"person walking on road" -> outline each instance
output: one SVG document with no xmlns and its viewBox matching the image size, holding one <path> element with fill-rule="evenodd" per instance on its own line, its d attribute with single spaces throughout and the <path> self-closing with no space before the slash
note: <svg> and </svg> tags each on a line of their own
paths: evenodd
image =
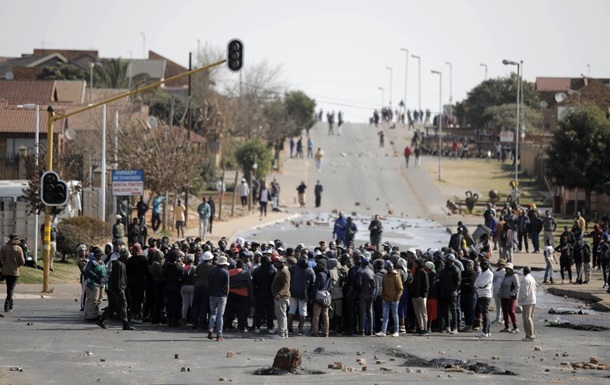
<svg viewBox="0 0 610 385">
<path fill-rule="evenodd" d="M 112 266 L 108 288 L 111 294 L 108 305 L 97 322 L 97 325 L 104 329 L 108 329 L 104 321 L 117 313 L 123 324 L 123 330 L 135 330 L 130 324 L 128 318 L 128 305 L 126 295 L 127 284 L 125 263 L 130 254 L 127 248 L 122 247 L 119 252 L 119 258 L 112 262 Z"/>
<path fill-rule="evenodd" d="M 259 196 L 260 213 L 260 217 L 267 216 L 267 207 L 268 203 L 271 199 L 269 191 L 267 188 L 266 183 L 262 183 L 262 184 Z"/>
<path fill-rule="evenodd" d="M 406 163 L 406 166 L 408 169 L 409 165 L 409 159 L 412 153 L 412 150 L 410 146 L 408 145 L 407 145 L 404 150 L 404 155 Z"/>
<path fill-rule="evenodd" d="M 318 180 L 314 189 L 315 199 L 315 207 L 318 208 L 320 207 L 321 203 L 323 188 L 323 186 L 321 185 L 319 180 Z"/>
<path fill-rule="evenodd" d="M 534 330 L 534 313 L 536 302 L 536 284 L 535 280 L 532 276 L 530 267 L 526 266 L 523 270 L 524 277 L 521 282 L 518 295 L 518 301 L 522 308 L 522 312 L 523 324 L 526 336 L 522 341 L 532 341 L 536 338 Z"/>
<path fill-rule="evenodd" d="M 321 148 L 318 148 L 317 153 L 316 151 L 315 157 L 316 167 L 318 172 L 321 172 L 322 162 L 323 161 L 324 153 Z"/>
<path fill-rule="evenodd" d="M 13 310 L 13 295 L 20 273 L 20 267 L 25 264 L 25 259 L 22 248 L 19 246 L 20 240 L 18 236 L 14 234 L 9 235 L 9 242 L 0 249 L 0 276 L 3 277 L 6 283 L 6 297 L 4 307 L 4 312 L 9 312 Z"/>
<path fill-rule="evenodd" d="M 165 200 L 165 196 L 158 196 L 153 199 L 152 204 L 153 204 L 152 213 L 151 226 L 153 230 L 153 233 L 156 234 L 161 224 L 161 215 L 160 217 L 161 209 L 161 205 Z"/>
<path fill-rule="evenodd" d="M 308 136 L 307 143 L 307 158 L 313 158 L 314 156 L 313 150 L 314 146 L 314 143 L 311 137 Z"/>
<path fill-rule="evenodd" d="M 304 182 L 303 180 L 297 188 L 298 196 L 299 203 L 301 208 L 305 207 L 306 203 L 306 191 L 307 187 Z"/>
</svg>

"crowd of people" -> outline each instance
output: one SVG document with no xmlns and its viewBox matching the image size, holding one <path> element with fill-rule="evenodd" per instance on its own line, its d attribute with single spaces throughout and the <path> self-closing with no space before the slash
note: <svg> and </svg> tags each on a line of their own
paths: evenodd
<svg viewBox="0 0 610 385">
<path fill-rule="evenodd" d="M 349 234 L 358 230 L 350 224 L 352 218 L 340 216 L 333 230 L 333 241 L 323 241 L 311 248 L 301 244 L 289 248 L 279 239 L 262 243 L 246 241 L 240 237 L 230 244 L 224 237 L 217 244 L 191 238 L 171 244 L 166 236 L 161 239 L 149 238 L 147 248 L 137 243 L 128 248 L 119 240 L 102 248 L 79 246 L 83 291 L 81 304 L 86 320 L 106 329 L 106 319 L 114 317 L 122 321 L 124 330 L 133 330 L 135 324 L 147 322 L 175 327 L 190 326 L 208 333 L 208 338 L 223 341 L 225 331 L 245 333 L 265 331 L 286 338 L 290 335 L 328 336 L 332 335 L 393 336 L 409 333 L 424 335 L 435 332 L 459 333 L 479 330 L 479 338 L 488 338 L 490 334 L 489 304 L 492 298 L 496 299 L 496 321 L 502 313 L 503 332 L 519 333 L 515 312 L 516 303 L 530 307 L 524 315 L 525 340 L 534 340 L 533 309 L 535 302 L 535 283 L 526 268 L 522 280 L 518 279 L 511 263 L 500 260 L 495 268 L 490 267 L 489 253 L 464 252 L 461 242 L 453 237 L 448 246 L 440 250 L 401 249 L 386 242 L 381 243 L 382 224 L 377 216 L 370 225 L 371 241 L 356 248 Z M 108 298 L 108 306 L 102 311 L 100 307 L 105 292 Z"/>
</svg>

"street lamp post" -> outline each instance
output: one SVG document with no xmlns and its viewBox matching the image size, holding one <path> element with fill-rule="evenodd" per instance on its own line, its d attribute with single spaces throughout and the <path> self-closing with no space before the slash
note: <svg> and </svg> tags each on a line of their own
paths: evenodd
<svg viewBox="0 0 610 385">
<path fill-rule="evenodd" d="M 393 73 L 393 68 L 391 67 L 386 67 L 386 69 L 390 71 L 390 75 L 389 92 L 389 104 L 391 110 L 392 100 L 392 91 Z"/>
<path fill-rule="evenodd" d="M 378 87 L 378 90 L 381 90 L 382 96 L 382 108 L 385 107 L 385 92 L 383 87 Z"/>
<path fill-rule="evenodd" d="M 449 62 L 444 63 L 449 66 L 449 103 L 452 104 L 452 64 L 453 63 Z"/>
<path fill-rule="evenodd" d="M 400 48 L 400 50 L 405 52 L 406 56 L 405 67 L 405 80 L 404 93 L 404 97 L 403 101 L 405 110 L 406 112 L 407 106 L 407 94 L 408 74 L 408 63 L 409 53 L 408 49 L 402 48 Z"/>
<path fill-rule="evenodd" d="M 433 70 L 430 72 L 433 74 L 439 75 L 439 115 L 437 120 L 438 128 L 438 148 L 439 146 L 438 155 L 438 180 L 441 181 L 441 172 L 442 144 L 441 140 L 442 128 L 442 117 L 443 119 L 442 112 L 442 72 Z"/>
<path fill-rule="evenodd" d="M 93 70 L 95 66 L 95 64 L 94 62 L 90 62 L 89 65 L 90 71 L 90 75 L 89 94 L 89 104 L 93 103 L 92 102 L 92 97 L 93 79 Z"/>
<path fill-rule="evenodd" d="M 484 67 L 485 71 L 485 80 L 487 80 L 488 72 L 488 68 L 487 64 L 481 63 L 480 62 L 480 66 Z"/>
<path fill-rule="evenodd" d="M 516 184 L 515 188 L 517 188 L 518 180 L 518 172 L 519 150 L 520 121 L 520 112 L 521 108 L 520 104 L 521 94 L 521 71 L 520 73 L 521 66 L 519 62 L 514 61 L 510 61 L 505 59 L 501 62 L 505 65 L 517 65 L 517 115 L 516 119 L 515 142 L 515 180 Z"/>
<path fill-rule="evenodd" d="M 421 109 L 421 59 L 419 56 L 415 55 L 412 54 L 411 57 L 417 59 L 418 61 L 418 107 L 420 111 Z"/>
<path fill-rule="evenodd" d="M 40 106 L 37 104 L 24 104 L 22 105 L 18 105 L 18 108 L 29 109 L 35 109 L 35 150 L 34 148 L 35 156 L 35 169 L 38 173 L 39 157 L 39 145 L 40 123 Z M 34 224 L 34 232 L 33 247 L 34 253 L 33 255 L 34 263 L 37 264 L 38 254 L 38 237 L 39 215 L 36 211 L 35 213 Z"/>
</svg>

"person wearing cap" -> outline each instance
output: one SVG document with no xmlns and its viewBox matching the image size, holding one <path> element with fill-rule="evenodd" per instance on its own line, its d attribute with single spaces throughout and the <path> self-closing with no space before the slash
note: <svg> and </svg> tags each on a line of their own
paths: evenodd
<svg viewBox="0 0 610 385">
<path fill-rule="evenodd" d="M 23 251 L 19 245 L 20 241 L 19 237 L 14 234 L 10 234 L 8 243 L 0 249 L 0 274 L 4 279 L 6 283 L 6 297 L 4 307 L 4 312 L 9 312 L 13 310 L 13 295 L 20 273 L 20 267 L 25 264 L 25 259 Z"/>
<path fill-rule="evenodd" d="M 526 336 L 522 341 L 532 341 L 536 338 L 534 330 L 534 313 L 536 302 L 536 284 L 535 280 L 532 276 L 530 267 L 526 266 L 523 270 L 524 276 L 520 284 L 518 296 L 518 302 L 522 307 L 522 312 L 523 324 Z"/>
<path fill-rule="evenodd" d="M 127 282 L 127 291 L 129 295 L 131 305 L 130 308 L 130 315 L 132 323 L 142 323 L 142 306 L 148 278 L 149 274 L 149 266 L 147 257 L 142 254 L 142 250 L 139 243 L 135 243 L 131 249 L 131 256 L 127 261 L 125 265 Z M 133 219 L 137 222 L 137 217 Z"/>
<path fill-rule="evenodd" d="M 477 297 L 477 301 L 476 305 L 482 317 L 482 330 L 478 337 L 481 338 L 489 338 L 490 336 L 489 307 L 493 293 L 493 274 L 489 268 L 489 264 L 487 260 L 483 260 L 480 264 L 481 272 L 477 277 L 474 283 Z"/>
<path fill-rule="evenodd" d="M 382 323 L 380 332 L 376 333 L 377 336 L 382 337 L 386 336 L 388 324 L 389 323 L 390 311 L 393 320 L 394 330 L 392 337 L 399 337 L 399 327 L 398 304 L 403 291 L 403 284 L 399 273 L 395 270 L 391 261 L 387 260 L 384 263 L 384 268 L 386 272 L 383 276 L 381 282 L 381 296 L 383 309 L 382 314 Z"/>
<path fill-rule="evenodd" d="M 228 267 L 229 263 L 227 257 L 221 254 L 216 262 L 216 266 L 209 271 L 208 276 L 208 283 L 210 307 L 210 314 L 208 328 L 208 339 L 212 339 L 214 330 L 216 333 L 216 341 L 223 341 L 223 321 L 229 290 L 229 276 Z"/>
<path fill-rule="evenodd" d="M 439 275 L 440 295 L 442 299 L 442 315 L 444 322 L 444 326 L 447 332 L 453 334 L 458 334 L 457 325 L 458 317 L 457 313 L 458 309 L 458 295 L 461 279 L 461 272 L 454 262 L 456 259 L 453 254 L 447 254 L 444 259 L 445 267 L 440 271 Z"/>
<path fill-rule="evenodd" d="M 126 248 L 122 248 L 119 253 L 120 257 L 116 260 L 112 262 L 113 267 L 110 276 L 108 287 L 109 291 L 112 295 L 110 296 L 108 305 L 97 322 L 97 325 L 104 329 L 107 329 L 104 320 L 110 317 L 117 313 L 123 324 L 123 330 L 134 330 L 128 319 L 127 306 L 128 306 L 125 292 L 127 287 L 125 262 L 126 262 L 130 252 Z"/>
<path fill-rule="evenodd" d="M 519 333 L 519 330 L 517 325 L 516 312 L 517 297 L 520 289 L 520 283 L 514 271 L 513 263 L 508 262 L 505 266 L 506 275 L 500 286 L 499 294 L 501 301 L 502 309 L 504 316 L 504 329 L 500 332 Z M 512 322 L 513 329 L 509 329 L 509 322 Z"/>
<path fill-rule="evenodd" d="M 199 327 L 207 330 L 208 326 L 208 318 L 210 313 L 208 281 L 208 272 L 214 267 L 212 263 L 213 255 L 210 251 L 204 251 L 199 258 L 199 262 L 195 270 L 195 275 L 194 292 L 192 312 L 192 328 L 195 329 Z"/>
<path fill-rule="evenodd" d="M 278 335 L 282 338 L 288 338 L 287 319 L 287 313 L 290 302 L 291 292 L 290 294 L 291 280 L 291 276 L 286 264 L 286 260 L 284 257 L 278 256 L 275 261 L 275 266 L 277 270 L 277 273 L 272 282 L 271 289 L 274 300 L 275 315 L 278 323 Z"/>
<path fill-rule="evenodd" d="M 503 259 L 499 259 L 497 263 L 497 267 L 493 274 L 493 297 L 496 311 L 496 315 L 494 319 L 491 323 L 502 323 L 504 318 L 502 309 L 501 300 L 499 295 L 500 287 L 503 281 L 506 274 L 505 266 L 507 262 Z"/>
<path fill-rule="evenodd" d="M 94 257 L 89 259 L 84 269 L 85 281 L 85 287 L 87 291 L 85 309 L 85 319 L 90 322 L 94 322 L 97 321 L 100 315 L 99 306 L 102 301 L 104 290 L 107 286 L 107 282 L 108 274 L 106 266 L 102 261 L 104 254 L 102 250 L 98 247 L 93 247 L 91 255 Z"/>
<path fill-rule="evenodd" d="M 119 240 L 123 241 L 123 240 L 125 236 L 125 228 L 122 222 L 122 216 L 120 215 L 116 215 L 116 219 L 115 223 L 112 227 L 112 236 L 113 240 Z"/>
<path fill-rule="evenodd" d="M 373 334 L 373 324 L 374 320 L 373 315 L 373 295 L 378 289 L 373 271 L 370 265 L 370 253 L 366 252 L 362 253 L 363 257 L 360 261 L 361 266 L 356 283 L 356 289 L 358 294 L 359 326 L 358 333 L 363 336 Z M 368 320 L 369 329 L 365 328 Z"/>
<path fill-rule="evenodd" d="M 248 197 L 250 193 L 250 191 L 249 187 L 245 178 L 242 178 L 240 185 L 238 185 L 237 190 L 237 192 L 240 197 L 242 208 L 246 208 L 248 203 Z"/>
</svg>

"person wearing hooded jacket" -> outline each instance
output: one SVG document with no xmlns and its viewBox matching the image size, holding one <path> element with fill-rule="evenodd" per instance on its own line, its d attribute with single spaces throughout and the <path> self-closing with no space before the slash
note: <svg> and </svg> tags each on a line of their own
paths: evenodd
<svg viewBox="0 0 610 385">
<path fill-rule="evenodd" d="M 403 291 L 403 286 L 402 279 L 398 271 L 394 269 L 392 262 L 388 260 L 384 264 L 384 269 L 386 270 L 386 274 L 382 277 L 381 290 L 381 296 L 383 303 L 383 314 L 381 331 L 375 335 L 382 337 L 386 336 L 389 321 L 390 311 L 393 319 L 394 327 L 393 337 L 399 337 L 398 304 Z"/>
<path fill-rule="evenodd" d="M 268 332 L 272 332 L 274 327 L 274 301 L 271 289 L 271 285 L 277 273 L 276 268 L 272 265 L 269 255 L 263 255 L 260 260 L 260 266 L 253 270 L 252 275 L 252 282 L 255 306 L 253 321 L 253 325 L 256 332 L 260 332 L 260 328 L 262 323 L 262 319 L 265 319 Z"/>
<path fill-rule="evenodd" d="M 481 272 L 477 277 L 474 283 L 474 286 L 476 290 L 477 298 L 477 307 L 482 316 L 482 331 L 479 335 L 479 337 L 490 337 L 489 307 L 493 292 L 493 281 L 494 277 L 489 267 L 488 261 L 484 260 L 480 264 Z"/>
<path fill-rule="evenodd" d="M 315 281 L 315 273 L 308 263 L 308 259 L 306 254 L 302 254 L 296 265 L 291 266 L 289 269 L 291 279 L 290 282 L 290 290 L 291 296 L 290 300 L 289 313 L 287 317 L 289 334 L 292 334 L 292 323 L 294 316 L 299 313 L 298 333 L 302 335 L 304 323 L 307 316 L 307 308 L 309 296 L 313 289 Z"/>
<path fill-rule="evenodd" d="M 326 291 L 330 293 L 332 289 L 333 282 L 327 267 L 327 261 L 322 258 L 318 260 L 315 269 L 315 283 L 313 292 L 310 295 L 311 298 L 315 298 L 315 291 Z M 320 322 L 320 318 L 322 318 L 322 333 L 324 337 L 329 337 L 329 307 L 323 306 L 316 301 L 313 302 L 313 308 L 311 336 L 316 337 L 318 334 L 318 329 Z"/>
<path fill-rule="evenodd" d="M 450 334 L 458 334 L 457 325 L 457 312 L 458 292 L 460 287 L 461 277 L 461 273 L 459 269 L 454 263 L 456 259 L 453 254 L 448 254 L 444 260 L 445 264 L 444 268 L 440 271 L 439 275 L 440 295 L 443 301 L 442 315 L 445 321 L 445 326 Z"/>
<path fill-rule="evenodd" d="M 414 275 L 413 290 L 412 296 L 411 296 L 414 308 L 415 317 L 418 325 L 417 333 L 420 335 L 426 335 L 427 333 L 428 320 L 427 313 L 427 299 L 430 289 L 430 285 L 428 273 L 424 269 L 424 260 L 419 258 L 415 260 L 416 266 L 416 270 Z"/>
<path fill-rule="evenodd" d="M 520 287 L 520 283 L 513 269 L 513 264 L 509 262 L 505 266 L 506 274 L 500 286 L 499 295 L 501 299 L 502 310 L 504 315 L 504 324 L 505 328 L 500 332 L 519 333 L 516 317 L 516 308 L 517 298 Z M 509 322 L 512 322 L 513 328 L 509 330 Z"/>
<path fill-rule="evenodd" d="M 359 333 L 364 336 L 368 333 L 368 335 L 372 334 L 373 326 L 373 309 L 372 305 L 373 301 L 373 296 L 377 288 L 373 270 L 370 266 L 370 261 L 368 257 L 361 258 L 361 268 L 359 272 L 356 284 L 356 288 L 358 293 L 359 311 Z M 369 329 L 367 332 L 367 322 L 368 321 Z"/>
<path fill-rule="evenodd" d="M 4 307 L 4 312 L 9 312 L 13 310 L 13 293 L 20 275 L 20 267 L 25 264 L 25 259 L 23 251 L 19 245 L 20 241 L 18 236 L 12 233 L 9 237 L 9 242 L 0 249 L 0 274 L 5 280 L 7 289 Z"/>
</svg>

